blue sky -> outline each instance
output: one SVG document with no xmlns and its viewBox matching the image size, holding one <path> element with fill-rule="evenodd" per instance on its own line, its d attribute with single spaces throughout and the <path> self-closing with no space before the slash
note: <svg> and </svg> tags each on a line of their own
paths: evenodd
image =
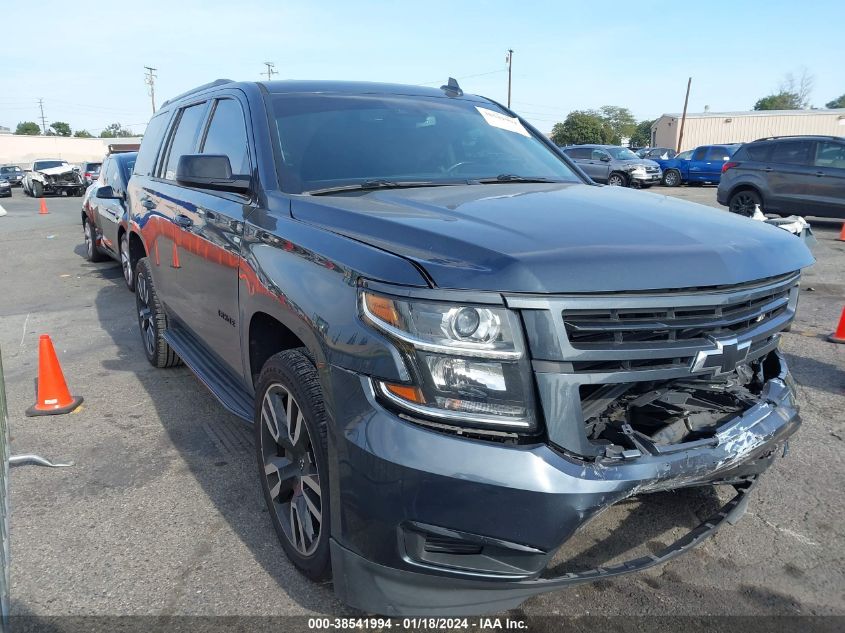
<svg viewBox="0 0 845 633">
<path fill-rule="evenodd" d="M 0 51 L 4 61 L 0 75 L 0 124 L 13 128 L 22 120 L 38 120 L 37 98 L 43 97 L 47 122 L 61 120 L 96 133 L 114 120 L 142 132 L 151 110 L 144 80 L 144 65 L 158 67 L 157 102 L 217 77 L 245 80 L 260 79 L 264 61 L 275 61 L 279 78 L 368 80 L 440 86 L 449 75 L 458 77 L 464 90 L 506 101 L 505 50 L 514 48 L 513 107 L 544 132 L 571 111 L 609 104 L 629 107 L 639 120 L 681 110 L 687 77 L 693 77 L 689 111 L 726 111 L 750 109 L 756 99 L 775 90 L 785 73 L 807 68 L 816 79 L 811 101 L 817 107 L 845 92 L 845 10 L 841 2 L 751 2 L 711 0 L 687 3 L 644 0 L 620 2 L 463 2 L 459 0 L 416 2 L 232 0 L 149 0 L 133 3 L 94 3 L 83 11 L 65 1 L 39 0 L 41 18 L 30 29 L 4 15 Z"/>
</svg>

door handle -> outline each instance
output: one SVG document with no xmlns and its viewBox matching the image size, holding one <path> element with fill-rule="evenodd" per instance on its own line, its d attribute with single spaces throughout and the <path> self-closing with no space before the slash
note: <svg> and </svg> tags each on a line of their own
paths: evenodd
<svg viewBox="0 0 845 633">
<path fill-rule="evenodd" d="M 155 208 L 155 204 L 152 200 L 148 198 L 144 198 L 141 203 L 143 207 L 144 207 L 149 210 L 153 210 Z"/>
<path fill-rule="evenodd" d="M 822 171 L 819 171 L 815 172 L 815 174 L 817 177 L 821 177 L 825 176 L 825 173 Z"/>
<path fill-rule="evenodd" d="M 766 167 L 762 170 L 768 172 L 774 171 L 773 170 L 773 168 L 771 167 Z"/>
<path fill-rule="evenodd" d="M 175 223 L 181 228 L 185 229 L 189 228 L 193 225 L 193 221 L 190 217 L 180 214 L 175 217 Z"/>
</svg>

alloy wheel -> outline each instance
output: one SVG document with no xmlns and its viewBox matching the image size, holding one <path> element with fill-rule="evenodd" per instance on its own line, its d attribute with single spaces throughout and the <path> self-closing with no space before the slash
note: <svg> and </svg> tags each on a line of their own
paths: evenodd
<svg viewBox="0 0 845 633">
<path fill-rule="evenodd" d="M 670 171 L 665 174 L 664 181 L 667 186 L 671 186 L 673 187 L 678 185 L 679 177 L 676 171 Z"/>
<path fill-rule="evenodd" d="M 608 186 L 624 186 L 624 182 L 621 176 L 617 174 L 611 174 L 608 180 Z"/>
<path fill-rule="evenodd" d="M 749 216 L 753 215 L 755 206 L 760 203 L 757 197 L 749 192 L 750 193 L 739 193 L 732 198 L 730 206 L 730 210 L 735 213 L 742 215 Z"/>
<path fill-rule="evenodd" d="M 320 477 L 311 438 L 302 411 L 290 391 L 280 383 L 274 383 L 266 390 L 261 407 L 261 454 L 264 465 L 264 474 L 272 503 L 272 507 L 287 539 L 299 553 L 305 556 L 311 556 L 318 547 L 322 522 L 322 511 Z"/>
<path fill-rule="evenodd" d="M 156 338 L 154 316 L 150 304 L 150 291 L 147 278 L 144 274 L 138 274 L 136 293 L 139 318 L 139 325 L 146 350 L 149 357 L 153 357 L 155 353 L 155 336 Z"/>
<path fill-rule="evenodd" d="M 93 250 L 94 246 L 93 241 L 93 237 L 91 231 L 90 223 L 86 221 L 83 224 L 83 228 L 86 251 L 89 257 L 93 256 Z"/>
<path fill-rule="evenodd" d="M 124 276 L 126 283 L 131 286 L 133 273 L 128 250 L 128 242 L 125 237 L 122 237 L 120 243 L 120 258 Z"/>
</svg>

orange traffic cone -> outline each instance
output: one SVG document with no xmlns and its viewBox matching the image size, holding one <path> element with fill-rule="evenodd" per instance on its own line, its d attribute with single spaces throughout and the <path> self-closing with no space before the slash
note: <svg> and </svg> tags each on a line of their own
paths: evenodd
<svg viewBox="0 0 845 633">
<path fill-rule="evenodd" d="M 843 224 L 840 235 L 838 239 L 840 241 L 845 241 L 845 223 L 843 223 Z"/>
<path fill-rule="evenodd" d="M 39 214 L 43 215 L 49 213 L 48 210 L 45 198 L 41 198 L 40 203 L 40 207 Z"/>
<path fill-rule="evenodd" d="M 68 413 L 78 407 L 84 398 L 71 396 L 65 381 L 62 371 L 49 335 L 44 334 L 40 336 L 39 347 L 39 361 L 37 402 L 25 412 L 27 416 L 51 415 Z"/>
<path fill-rule="evenodd" d="M 836 343 L 845 344 L 845 307 L 843 309 L 838 326 L 835 332 L 831 334 L 828 338 L 829 341 Z"/>
</svg>

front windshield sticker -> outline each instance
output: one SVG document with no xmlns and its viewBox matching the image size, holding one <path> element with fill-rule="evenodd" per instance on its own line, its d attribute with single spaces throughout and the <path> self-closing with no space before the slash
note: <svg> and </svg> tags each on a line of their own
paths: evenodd
<svg viewBox="0 0 845 633">
<path fill-rule="evenodd" d="M 489 125 L 502 129 L 517 133 L 530 138 L 529 132 L 524 128 L 519 119 L 512 117 L 484 108 L 476 106 L 478 111 Z"/>
</svg>

